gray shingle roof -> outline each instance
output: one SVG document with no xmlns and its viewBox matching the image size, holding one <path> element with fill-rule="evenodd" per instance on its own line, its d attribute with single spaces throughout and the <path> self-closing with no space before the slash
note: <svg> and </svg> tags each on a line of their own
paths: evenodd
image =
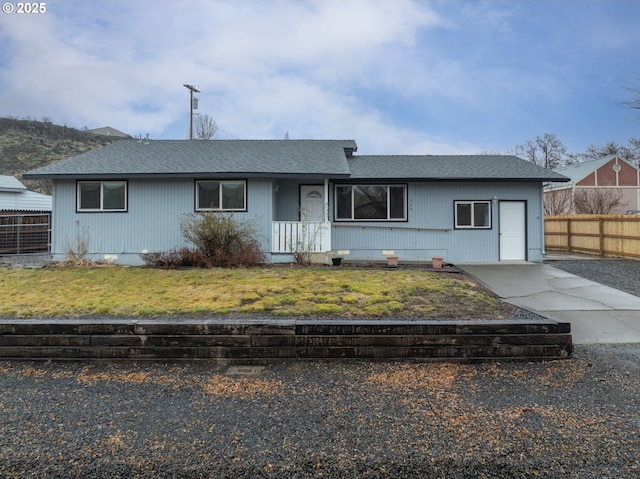
<svg viewBox="0 0 640 479">
<path fill-rule="evenodd" d="M 192 176 L 216 174 L 220 176 L 229 175 L 264 176 L 293 175 L 342 177 L 350 174 L 344 149 L 355 150 L 357 146 L 353 140 L 215 140 L 211 141 L 165 140 L 123 140 L 104 147 L 25 173 L 24 178 L 69 178 L 98 177 L 102 178 L 160 176 Z"/>
<path fill-rule="evenodd" d="M 357 148 L 354 140 L 224 140 L 202 141 L 174 140 L 125 140 L 25 173 L 24 178 L 121 178 L 175 176 L 188 177 L 214 175 L 221 177 L 230 176 L 276 177 L 281 176 L 348 178 L 358 180 L 384 180 L 399 179 L 479 181 L 568 181 L 566 177 L 550 170 L 542 168 L 515 156 L 497 155 L 435 155 L 409 156 L 391 155 L 379 156 L 373 155 L 349 156 Z"/>
<path fill-rule="evenodd" d="M 372 179 L 435 180 L 442 181 L 451 180 L 482 181 L 486 180 L 499 181 L 568 181 L 566 177 L 549 169 L 542 168 L 518 157 L 506 155 L 414 155 L 410 156 L 390 155 L 383 156 L 369 155 L 364 155 L 348 159 L 351 172 L 351 179 Z"/>
</svg>

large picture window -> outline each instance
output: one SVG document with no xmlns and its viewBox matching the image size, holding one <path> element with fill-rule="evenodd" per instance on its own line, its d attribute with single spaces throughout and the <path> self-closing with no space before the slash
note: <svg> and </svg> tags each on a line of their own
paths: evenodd
<svg viewBox="0 0 640 479">
<path fill-rule="evenodd" d="M 127 210 L 127 181 L 79 181 L 77 184 L 77 211 L 95 212 L 108 211 L 110 212 Z"/>
<path fill-rule="evenodd" d="M 468 228 L 491 229 L 491 201 L 455 201 L 455 228 Z"/>
<path fill-rule="evenodd" d="M 242 211 L 246 210 L 246 180 L 235 180 L 213 181 L 208 180 L 206 181 L 196 181 L 196 211 Z"/>
<path fill-rule="evenodd" d="M 340 221 L 403 221 L 407 219 L 406 195 L 407 189 L 406 185 L 335 185 L 335 220 Z"/>
</svg>

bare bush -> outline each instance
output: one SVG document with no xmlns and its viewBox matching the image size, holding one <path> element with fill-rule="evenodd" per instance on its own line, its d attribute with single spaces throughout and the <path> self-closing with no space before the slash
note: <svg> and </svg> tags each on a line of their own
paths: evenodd
<svg viewBox="0 0 640 479">
<path fill-rule="evenodd" d="M 173 250 L 166 252 L 161 252 L 143 253 L 141 256 L 146 265 L 158 268 L 173 269 L 183 267 L 209 267 L 209 260 L 201 251 L 184 247 L 180 249 Z"/>
<path fill-rule="evenodd" d="M 66 262 L 72 264 L 79 264 L 88 251 L 89 233 L 87 227 L 81 228 L 79 221 L 75 221 L 75 236 L 72 241 L 65 241 L 65 248 Z"/>
<path fill-rule="evenodd" d="M 616 208 L 623 205 L 621 192 L 615 189 L 597 188 L 592 189 L 582 189 L 575 192 L 574 199 L 575 212 L 578 214 L 610 214 Z"/>
<path fill-rule="evenodd" d="M 186 239 L 195 245 L 197 249 L 205 255 L 209 266 L 253 266 L 264 262 L 265 257 L 256 238 L 256 230 L 252 223 L 238 220 L 231 213 L 206 212 L 204 213 L 193 213 L 184 215 L 180 225 L 181 232 Z"/>
<path fill-rule="evenodd" d="M 544 212 L 545 216 L 552 216 L 568 214 L 571 212 L 572 200 L 572 189 L 566 189 L 549 190 L 544 193 Z"/>
</svg>

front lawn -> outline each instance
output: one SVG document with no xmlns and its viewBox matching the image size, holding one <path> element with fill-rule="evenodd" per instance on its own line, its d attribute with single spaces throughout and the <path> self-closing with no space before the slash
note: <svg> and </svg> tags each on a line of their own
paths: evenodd
<svg viewBox="0 0 640 479">
<path fill-rule="evenodd" d="M 0 317 L 72 317 L 96 315 L 121 317 L 186 315 L 207 316 L 219 315 L 320 317 L 477 318 L 509 318 L 514 308 L 504 302 L 463 274 L 440 274 L 417 270 L 351 269 L 276 267 L 245 269 L 210 269 L 164 270 L 140 268 L 108 267 L 91 268 L 0 269 Z"/>
</svg>

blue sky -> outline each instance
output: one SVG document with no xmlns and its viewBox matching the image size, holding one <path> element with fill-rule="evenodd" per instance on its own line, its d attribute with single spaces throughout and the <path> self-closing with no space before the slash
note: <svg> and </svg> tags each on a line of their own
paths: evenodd
<svg viewBox="0 0 640 479">
<path fill-rule="evenodd" d="M 640 88 L 640 0 L 470 1 L 384 0 L 193 0 L 186 2 L 158 0 L 49 0 L 43 14 L 0 13 L 0 116 L 33 117 L 83 129 L 108 125 L 135 136 L 148 134 L 155 139 L 183 139 L 188 137 L 189 95 L 184 83 L 198 86 L 199 112 L 213 117 L 220 127 L 219 138 L 293 138 L 355 138 L 361 154 L 438 154 L 490 152 L 511 153 L 517 145 L 549 132 L 556 135 L 573 153 L 583 152 L 590 144 L 625 143 L 632 137 L 640 137 L 640 112 L 621 105 L 633 97 L 627 88 Z"/>
</svg>

